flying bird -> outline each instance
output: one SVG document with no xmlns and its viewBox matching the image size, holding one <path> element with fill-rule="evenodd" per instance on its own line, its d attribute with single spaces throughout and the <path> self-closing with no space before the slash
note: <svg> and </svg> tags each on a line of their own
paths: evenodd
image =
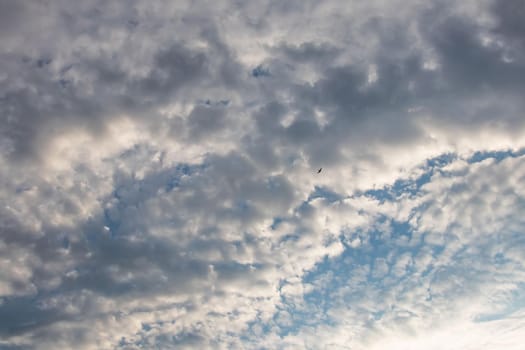
<svg viewBox="0 0 525 350">
<path fill-rule="evenodd" d="M 319 168 L 319 170 L 317 172 L 318 174 L 321 173 L 322 169 L 323 168 Z"/>
</svg>

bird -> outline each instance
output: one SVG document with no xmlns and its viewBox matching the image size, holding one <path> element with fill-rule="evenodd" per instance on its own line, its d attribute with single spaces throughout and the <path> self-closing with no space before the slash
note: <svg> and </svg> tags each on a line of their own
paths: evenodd
<svg viewBox="0 0 525 350">
<path fill-rule="evenodd" d="M 322 169 L 323 168 L 319 168 L 319 170 L 317 172 L 318 174 L 321 173 Z"/>
</svg>

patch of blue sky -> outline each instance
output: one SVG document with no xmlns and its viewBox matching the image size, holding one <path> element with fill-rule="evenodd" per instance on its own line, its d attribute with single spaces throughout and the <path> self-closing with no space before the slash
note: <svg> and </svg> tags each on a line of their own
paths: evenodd
<svg viewBox="0 0 525 350">
<path fill-rule="evenodd" d="M 311 326 L 315 327 L 320 324 L 331 324 L 331 320 L 326 316 L 327 304 L 323 304 L 324 298 L 318 297 L 323 291 L 320 290 L 318 294 L 309 293 L 305 298 L 303 302 L 296 303 L 297 301 L 293 295 L 289 297 L 282 293 L 282 288 L 286 286 L 287 282 L 281 281 L 278 289 L 281 294 L 280 298 L 281 302 L 277 307 L 277 310 L 273 316 L 270 323 L 264 323 L 259 320 L 254 321 L 250 323 L 250 329 L 257 327 L 258 330 L 263 330 L 268 333 L 271 330 L 277 330 L 278 335 L 282 337 L 292 334 L 296 334 L 301 328 Z M 271 324 L 275 324 L 278 328 L 271 327 Z M 281 321 L 284 314 L 285 321 Z"/>
<path fill-rule="evenodd" d="M 425 171 L 415 179 L 399 179 L 395 181 L 393 185 L 386 186 L 380 189 L 374 189 L 363 192 L 365 196 L 369 196 L 382 202 L 389 201 L 394 201 L 402 195 L 407 194 L 412 196 L 417 194 L 421 187 L 430 181 L 436 170 L 441 168 L 457 159 L 457 155 L 450 153 L 446 153 L 428 160 L 420 168 Z"/>
<path fill-rule="evenodd" d="M 379 290 L 385 290 L 390 287 L 385 283 L 394 284 L 402 283 L 405 277 L 396 277 L 387 270 L 388 282 L 383 275 L 373 275 L 374 265 L 381 261 L 387 262 L 390 271 L 398 257 L 408 252 L 415 256 L 424 243 L 420 242 L 414 246 L 397 246 L 391 236 L 405 236 L 411 234 L 411 228 L 408 222 L 396 222 L 383 216 L 380 221 L 390 220 L 389 224 L 390 230 L 375 230 L 364 232 L 357 232 L 351 233 L 368 239 L 360 246 L 355 248 L 346 243 L 342 234 L 340 238 L 345 248 L 342 254 L 336 257 L 326 257 L 302 278 L 302 283 L 315 286 L 313 290 L 303 296 L 306 305 L 298 306 L 283 299 L 284 310 L 288 311 L 292 316 L 292 324 L 286 327 L 281 327 L 281 335 L 297 332 L 301 327 L 310 326 L 317 321 L 328 326 L 333 322 L 328 315 L 330 310 L 338 307 L 342 299 L 349 307 L 353 307 L 353 302 L 363 297 L 362 293 L 371 286 Z M 350 285 L 354 278 L 360 279 L 364 267 L 367 272 L 365 279 L 360 281 L 360 285 L 354 285 L 354 291 L 348 293 L 341 298 L 337 297 L 342 289 Z M 383 311 L 378 307 L 371 316 L 380 320 Z M 407 270 L 407 276 L 413 272 L 410 266 Z"/>
<path fill-rule="evenodd" d="M 385 215 L 381 215 L 376 218 L 374 225 L 375 229 L 365 231 L 360 229 L 353 231 L 344 230 L 339 234 L 339 238 L 346 249 L 354 249 L 354 243 L 357 239 L 361 242 L 360 249 L 373 249 L 376 251 L 383 249 L 390 249 L 392 246 L 398 249 L 413 247 L 419 247 L 424 243 L 420 236 L 413 236 L 413 228 L 409 221 L 398 221 Z M 413 241 L 414 237 L 417 237 L 417 241 Z M 368 246 L 363 246 L 364 243 Z"/>
<path fill-rule="evenodd" d="M 407 237 L 410 241 L 412 238 L 412 234 L 413 230 L 412 227 L 409 222 L 401 222 L 394 220 L 390 220 L 390 224 L 392 229 L 392 236 L 393 238 L 402 237 Z"/>
<path fill-rule="evenodd" d="M 480 151 L 476 152 L 469 158 L 467 160 L 468 163 L 475 163 L 480 162 L 487 159 L 492 158 L 499 162 L 504 159 L 509 157 L 516 158 L 525 155 L 525 147 L 516 151 L 511 150 L 495 151 Z"/>
<path fill-rule="evenodd" d="M 310 273 L 304 278 L 303 282 L 308 281 L 315 285 L 314 289 L 303 296 L 303 304 L 296 305 L 292 300 L 287 300 L 285 296 L 282 299 L 283 310 L 287 312 L 291 315 L 291 323 L 284 327 L 280 326 L 280 335 L 294 334 L 299 330 L 305 327 L 312 326 L 316 326 L 320 324 L 329 325 L 334 323 L 334 320 L 329 317 L 329 310 L 334 309 L 341 300 L 341 297 L 335 297 L 352 276 L 352 270 L 350 265 L 345 264 L 344 259 L 337 259 L 334 261 L 325 261 L 318 266 L 315 272 Z M 334 271 L 333 268 L 337 269 L 335 274 L 328 273 L 329 270 Z M 351 305 L 351 300 L 346 300 Z M 360 290 L 365 290 L 361 287 Z"/>
<path fill-rule="evenodd" d="M 251 73 L 252 76 L 256 78 L 263 77 L 267 77 L 271 76 L 269 69 L 262 66 L 263 65 L 259 65 L 253 69 Z"/>
<path fill-rule="evenodd" d="M 336 202 L 341 200 L 345 197 L 335 192 L 330 190 L 329 188 L 321 186 L 315 186 L 314 190 L 309 196 L 307 200 L 308 202 L 314 199 L 318 198 L 322 198 L 329 202 L 330 203 Z"/>
<path fill-rule="evenodd" d="M 457 159 L 457 155 L 454 153 L 445 153 L 438 156 L 428 159 L 425 163 L 424 168 L 439 168 L 445 166 L 450 163 Z"/>
<path fill-rule="evenodd" d="M 206 168 L 206 164 L 197 164 L 179 163 L 173 168 L 169 170 L 170 176 L 165 188 L 168 192 L 180 186 L 182 177 L 187 176 L 191 176 L 196 174 L 202 171 Z"/>
<path fill-rule="evenodd" d="M 282 222 L 284 222 L 285 219 L 281 217 L 277 217 L 273 218 L 273 221 L 270 227 L 272 230 L 276 230 Z"/>
</svg>

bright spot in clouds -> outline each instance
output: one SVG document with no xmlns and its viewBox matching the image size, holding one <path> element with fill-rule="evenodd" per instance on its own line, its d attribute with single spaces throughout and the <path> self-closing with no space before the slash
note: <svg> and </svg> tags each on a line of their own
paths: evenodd
<svg viewBox="0 0 525 350">
<path fill-rule="evenodd" d="M 525 30 L 522 0 L 447 1 L 214 1 L 48 1 L 0 1 L 0 262 L 0 349 L 521 349 L 525 333 L 525 81 Z"/>
</svg>

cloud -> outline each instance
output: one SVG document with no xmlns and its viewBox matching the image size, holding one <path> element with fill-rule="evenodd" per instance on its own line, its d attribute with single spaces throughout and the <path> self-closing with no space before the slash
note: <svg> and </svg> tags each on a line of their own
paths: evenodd
<svg viewBox="0 0 525 350">
<path fill-rule="evenodd" d="M 523 330 L 524 266 L 522 209 L 525 135 L 523 95 L 524 51 L 519 2 L 385 2 L 297 1 L 282 3 L 263 1 L 243 4 L 224 0 L 211 5 L 200 2 L 87 2 L 80 4 L 57 0 L 39 4 L 0 2 L 3 49 L 0 64 L 0 257 L 5 266 L 0 273 L 0 347 L 9 349 L 270 348 L 442 348 L 444 338 L 448 348 L 517 348 Z"/>
<path fill-rule="evenodd" d="M 444 345 L 436 339 L 447 339 L 448 348 L 475 348 L 485 343 L 499 349 L 505 343 L 512 347 L 523 331 L 519 326 L 504 335 L 497 330 L 500 324 L 512 321 L 521 308 L 523 277 L 522 269 L 523 257 L 515 255 L 513 246 L 519 246 L 522 219 L 508 217 L 517 214 L 514 193 L 521 192 L 512 177 L 498 178 L 504 174 L 508 174 L 510 166 L 517 174 L 524 161 L 521 157 L 496 160 L 490 157 L 474 164 L 459 160 L 440 166 L 440 170 L 417 193 L 406 196 L 409 187 L 395 198 L 377 205 L 379 217 L 364 225 L 357 223 L 352 231 L 365 238 L 360 245 L 352 245 L 354 238 L 347 239 L 347 248 L 341 255 L 317 265 L 302 281 L 315 287 L 304 294 L 305 306 L 287 305 L 293 312 L 307 312 L 324 321 L 316 323 L 313 329 L 302 321 L 297 321 L 294 330 L 284 338 L 285 343 L 322 348 L 328 343 L 355 348 L 418 348 L 422 346 L 439 348 Z M 406 227 L 395 223 L 408 219 L 399 216 L 399 211 L 388 208 L 389 201 L 395 206 L 410 205 L 411 214 Z M 328 206 L 324 215 L 334 217 L 335 208 Z M 483 335 L 486 329 L 494 329 L 490 340 Z M 473 335 L 467 338 L 456 336 L 463 331 Z M 345 216 L 339 221 L 347 225 L 352 220 Z M 512 203 L 512 205 L 497 205 L 493 200 Z M 351 202 L 346 200 L 340 204 L 350 209 Z M 408 241 L 394 239 L 401 236 L 407 237 Z M 446 212 L 436 215 L 437 207 Z M 454 209 L 447 210 L 450 204 L 455 202 Z M 470 189 L 470 185 L 484 190 Z M 446 198 L 446 204 L 437 198 Z M 516 192 L 507 190 L 511 186 Z"/>
</svg>

